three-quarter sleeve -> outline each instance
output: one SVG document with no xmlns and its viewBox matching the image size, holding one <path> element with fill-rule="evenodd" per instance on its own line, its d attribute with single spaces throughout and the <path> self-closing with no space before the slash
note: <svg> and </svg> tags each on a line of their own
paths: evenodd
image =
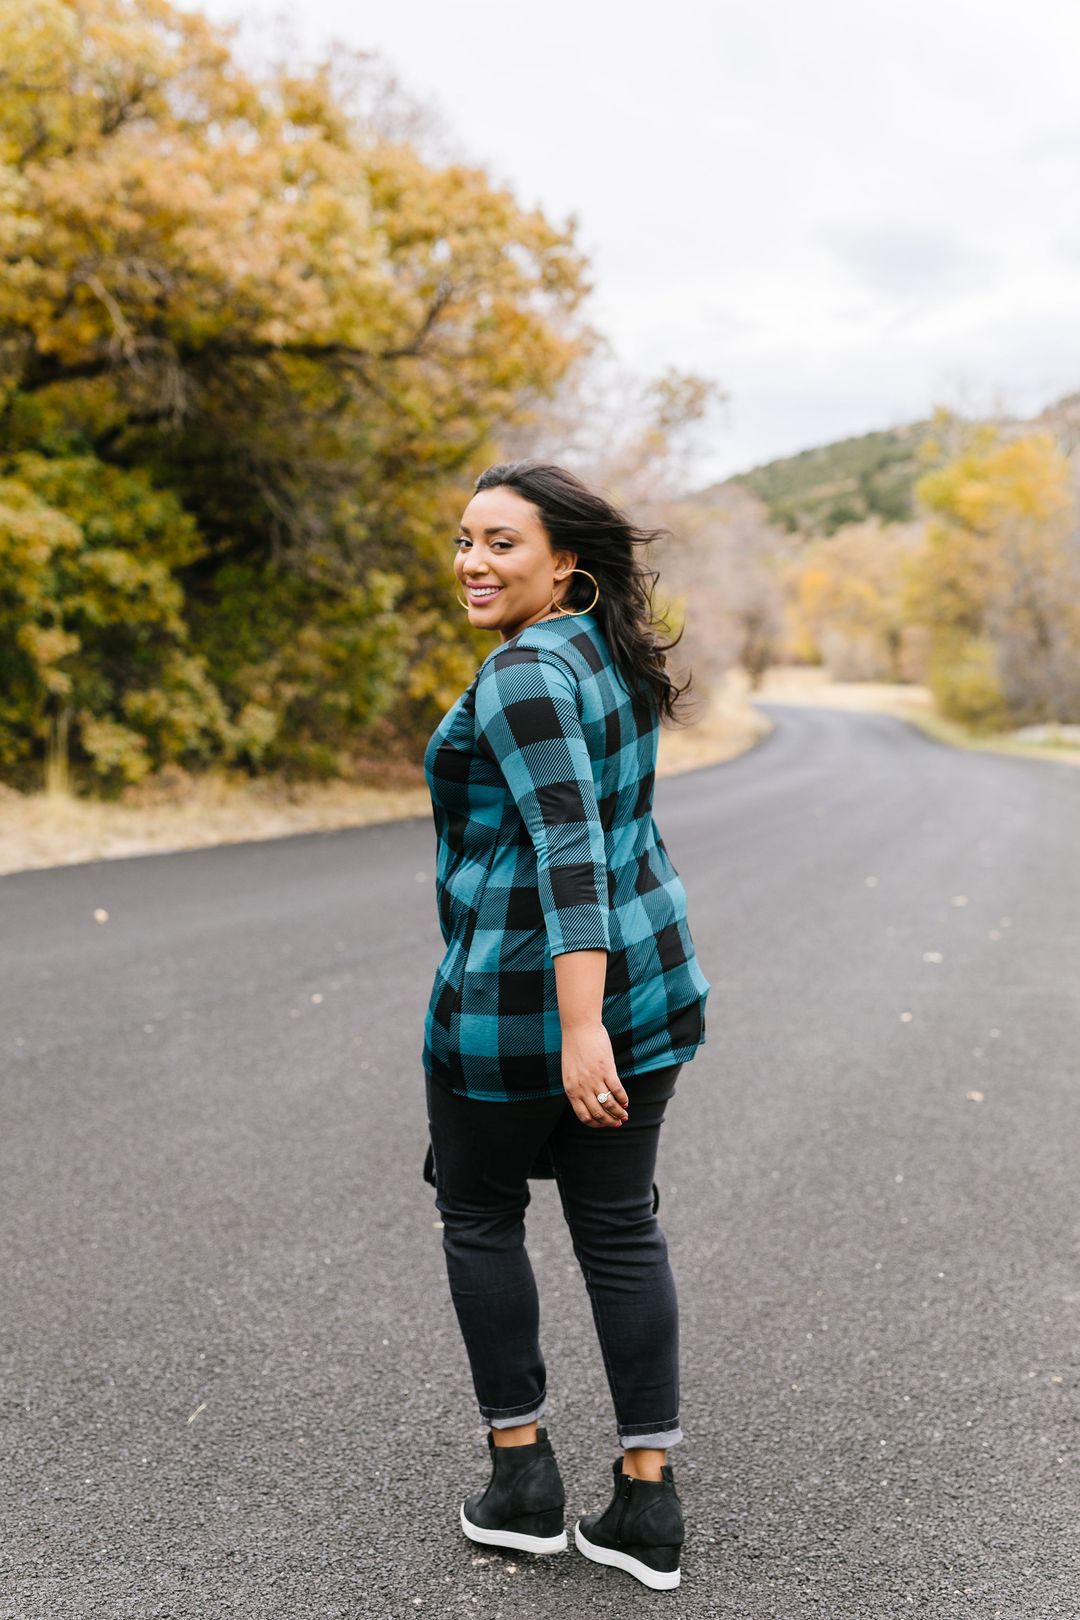
<svg viewBox="0 0 1080 1620">
<path fill-rule="evenodd" d="M 604 831 L 598 811 L 590 757 L 579 714 L 574 674 L 562 661 L 537 649 L 515 648 L 491 658 L 481 671 L 475 693 L 476 742 L 499 768 L 530 835 L 536 854 L 539 896 L 551 955 L 590 949 L 609 949 L 607 872 Z"/>
</svg>

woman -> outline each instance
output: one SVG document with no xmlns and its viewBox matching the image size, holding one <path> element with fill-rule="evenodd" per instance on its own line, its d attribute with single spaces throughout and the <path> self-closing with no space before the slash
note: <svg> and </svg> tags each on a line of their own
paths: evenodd
<svg viewBox="0 0 1080 1620">
<path fill-rule="evenodd" d="M 633 550 L 653 539 L 569 472 L 541 462 L 493 466 L 481 476 L 460 524 L 454 566 L 471 622 L 497 633 L 499 642 L 434 732 L 424 756 L 437 834 L 437 905 L 447 950 L 436 974 L 425 1023 L 424 1059 L 433 1168 L 450 1286 L 488 1439 L 492 1473 L 487 1488 L 462 1503 L 460 1527 L 474 1542 L 542 1553 L 565 1549 L 563 1488 L 547 1432 L 537 1425 L 546 1408 L 545 1367 L 539 1343 L 537 1294 L 523 1239 L 529 1174 L 553 1173 L 589 1293 L 622 1445 L 610 1506 L 579 1521 L 574 1535 L 580 1552 L 661 1590 L 677 1586 L 684 1521 L 666 1451 L 679 1441 L 678 1312 L 664 1237 L 656 1221 L 653 1180 L 659 1130 L 678 1072 L 703 1042 L 708 982 L 696 963 L 683 888 L 651 816 L 659 717 L 672 717 L 678 696 L 652 625 L 651 580 Z"/>
</svg>

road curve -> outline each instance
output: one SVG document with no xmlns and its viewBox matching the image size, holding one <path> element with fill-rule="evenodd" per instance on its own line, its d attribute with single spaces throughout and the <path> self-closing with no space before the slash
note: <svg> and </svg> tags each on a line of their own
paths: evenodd
<svg viewBox="0 0 1080 1620">
<path fill-rule="evenodd" d="M 484 1450 L 447 1290 L 430 1190 L 422 1182 L 421 1020 L 440 944 L 432 899 L 433 828 L 425 819 L 0 878 L 3 1223 L 0 1615 L 15 1620 L 475 1616 L 499 1620 L 635 1614 L 740 1620 L 1077 1617 L 1080 1253 L 1076 1194 L 1080 1117 L 1080 775 L 1060 766 L 947 749 L 893 717 L 763 704 L 776 730 L 747 756 L 658 783 L 655 818 L 689 892 L 691 925 L 708 979 L 707 1043 L 681 1077 L 661 1152 L 661 1208 L 682 1297 L 685 1443 L 672 1456 L 691 1526 L 679 1592 L 656 1595 L 571 1553 L 544 1560 L 484 1554 L 455 1528 L 458 1499 L 485 1477 Z M 555 1441 L 574 1515 L 603 1503 L 616 1441 L 591 1319 L 551 1186 L 536 1186 L 529 1241 L 541 1285 Z"/>
</svg>

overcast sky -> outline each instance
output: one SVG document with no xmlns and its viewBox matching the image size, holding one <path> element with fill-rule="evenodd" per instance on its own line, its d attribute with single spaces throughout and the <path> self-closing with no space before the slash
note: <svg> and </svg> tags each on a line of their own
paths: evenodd
<svg viewBox="0 0 1080 1620">
<path fill-rule="evenodd" d="M 575 213 L 596 286 L 589 312 L 627 366 L 648 374 L 672 364 L 714 376 L 732 396 L 702 470 L 714 477 L 838 437 L 923 417 L 937 402 L 970 411 L 1000 407 L 1025 414 L 1080 385 L 1080 8 L 1076 0 L 565 0 L 526 5 L 509 0 L 307 0 L 290 24 L 311 53 L 335 38 L 382 53 L 416 97 L 436 103 L 461 152 L 558 222 Z M 276 0 L 210 0 L 214 16 L 245 16 L 270 33 Z"/>
</svg>

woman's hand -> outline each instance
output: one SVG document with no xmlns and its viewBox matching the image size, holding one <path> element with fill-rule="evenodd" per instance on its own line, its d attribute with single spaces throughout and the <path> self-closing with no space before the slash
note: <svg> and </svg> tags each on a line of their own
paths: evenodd
<svg viewBox="0 0 1080 1620">
<path fill-rule="evenodd" d="M 616 1071 L 610 1039 L 601 1019 L 607 961 L 607 951 L 592 949 L 558 954 L 554 959 L 562 1039 L 562 1074 L 564 1089 L 578 1119 L 590 1127 L 619 1126 L 627 1117 L 628 1098 Z M 597 1098 L 606 1093 L 603 1104 Z"/>
<path fill-rule="evenodd" d="M 562 1055 L 562 1075 L 564 1089 L 578 1119 L 591 1128 L 618 1127 L 628 1116 L 628 1097 L 616 1071 L 610 1038 L 601 1022 L 563 1030 Z M 602 1104 L 597 1098 L 606 1092 L 608 1097 Z"/>
</svg>

